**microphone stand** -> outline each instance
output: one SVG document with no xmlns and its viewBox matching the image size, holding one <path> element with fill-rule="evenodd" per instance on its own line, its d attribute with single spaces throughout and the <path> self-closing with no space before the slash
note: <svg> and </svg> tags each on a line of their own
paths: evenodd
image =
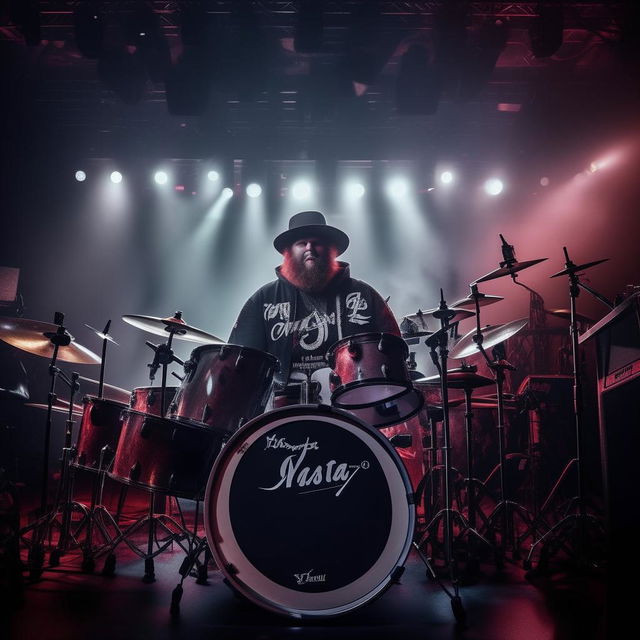
<svg viewBox="0 0 640 640">
<path fill-rule="evenodd" d="M 579 362 L 577 317 L 576 312 L 576 301 L 580 293 L 581 287 L 612 309 L 611 302 L 581 282 L 577 273 L 578 268 L 569 258 L 567 248 L 563 247 L 566 271 L 569 279 L 570 309 L 570 329 L 572 352 L 573 384 L 573 402 L 576 445 L 576 456 L 567 465 L 542 508 L 541 513 L 545 510 L 560 483 L 567 474 L 571 466 L 575 466 L 577 478 L 577 494 L 570 503 L 577 506 L 577 513 L 568 514 L 532 545 L 525 562 L 525 569 L 531 569 L 533 556 L 537 547 L 540 546 L 540 553 L 537 570 L 542 573 L 547 570 L 548 561 L 552 553 L 569 545 L 581 566 L 588 564 L 597 568 L 597 562 L 587 562 L 587 526 L 595 528 L 599 536 L 604 536 L 604 526 L 598 518 L 587 513 L 584 498 L 585 481 L 582 461 L 584 456 L 583 445 L 583 426 L 582 383 Z M 575 530 L 576 536 L 571 536 Z"/>
</svg>

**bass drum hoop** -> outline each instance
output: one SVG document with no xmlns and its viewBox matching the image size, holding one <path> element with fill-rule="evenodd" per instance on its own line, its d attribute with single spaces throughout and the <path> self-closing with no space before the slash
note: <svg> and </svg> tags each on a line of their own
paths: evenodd
<svg viewBox="0 0 640 640">
<path fill-rule="evenodd" d="M 414 494 L 406 469 L 393 447 L 383 435 L 350 413 L 327 405 L 295 405 L 268 412 L 249 421 L 231 437 L 218 456 L 210 473 L 205 495 L 205 528 L 210 550 L 220 570 L 231 585 L 253 603 L 276 613 L 298 618 L 322 618 L 338 616 L 358 608 L 381 594 L 391 585 L 397 574 L 398 569 L 404 565 L 412 543 L 415 523 Z M 266 432 L 289 422 L 294 422 L 302 419 L 309 419 L 344 426 L 368 445 L 382 467 L 388 483 L 393 511 L 392 524 L 385 547 L 377 562 L 365 574 L 346 586 L 327 592 L 306 593 L 287 588 L 273 581 L 253 567 L 238 545 L 233 534 L 228 511 L 230 486 L 240 458 L 238 449 L 246 450 Z M 242 578 L 244 572 L 256 574 L 260 577 L 251 584 L 244 582 Z M 217 498 L 215 505 L 215 514 L 211 514 L 213 497 Z M 272 598 L 266 596 L 264 592 L 272 592 Z"/>
</svg>

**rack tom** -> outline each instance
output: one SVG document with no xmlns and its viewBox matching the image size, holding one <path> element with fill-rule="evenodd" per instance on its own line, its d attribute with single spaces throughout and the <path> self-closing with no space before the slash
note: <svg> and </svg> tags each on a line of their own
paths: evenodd
<svg viewBox="0 0 640 640">
<path fill-rule="evenodd" d="M 171 418 L 193 420 L 230 433 L 234 432 L 244 423 L 263 412 L 270 395 L 273 377 L 278 367 L 278 360 L 274 356 L 256 349 L 228 344 L 211 344 L 198 347 L 192 351 L 190 358 L 184 365 L 185 377 L 170 408 Z"/>
<path fill-rule="evenodd" d="M 178 386 L 169 386 L 165 387 L 164 409 L 160 411 L 162 392 L 162 386 L 147 386 L 145 387 L 137 387 L 132 390 L 129 407 L 133 410 L 158 416 L 164 417 L 169 409 L 178 389 Z"/>
</svg>

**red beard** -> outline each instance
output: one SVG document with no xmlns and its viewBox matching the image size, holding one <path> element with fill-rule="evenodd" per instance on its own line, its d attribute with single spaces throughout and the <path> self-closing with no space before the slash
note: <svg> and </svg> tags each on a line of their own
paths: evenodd
<svg viewBox="0 0 640 640">
<path fill-rule="evenodd" d="M 323 290 L 339 269 L 339 264 L 336 262 L 337 252 L 336 248 L 330 247 L 327 253 L 317 256 L 312 263 L 306 263 L 305 260 L 296 260 L 288 248 L 284 250 L 284 258 L 281 270 L 281 274 L 289 281 L 297 287 L 307 292 L 318 292 Z"/>
</svg>

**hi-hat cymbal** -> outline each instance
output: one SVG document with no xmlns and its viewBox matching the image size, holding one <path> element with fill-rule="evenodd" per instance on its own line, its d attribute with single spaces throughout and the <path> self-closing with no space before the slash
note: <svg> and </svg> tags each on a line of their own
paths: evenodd
<svg viewBox="0 0 640 640">
<path fill-rule="evenodd" d="M 428 323 L 431 323 L 436 329 L 440 329 L 440 319 L 441 309 L 437 308 L 424 311 L 420 310 L 415 314 L 411 314 L 403 317 L 401 327 L 404 325 L 403 337 L 428 336 L 434 333 L 434 329 L 429 328 Z M 467 318 L 474 316 L 476 312 L 466 309 L 461 309 L 454 307 L 450 307 L 444 311 L 449 313 L 449 325 Z"/>
<path fill-rule="evenodd" d="M 486 349 L 494 346 L 513 336 L 525 326 L 528 322 L 528 318 L 523 318 L 501 325 L 488 325 L 481 329 L 481 333 L 483 337 L 482 346 Z M 455 359 L 463 359 L 475 354 L 480 350 L 474 339 L 477 329 L 473 329 L 459 340 L 450 352 L 449 357 Z"/>
<path fill-rule="evenodd" d="M 571 263 L 564 269 L 550 276 L 550 278 L 553 278 L 585 270 L 596 265 L 600 264 L 609 260 L 609 258 L 606 258 L 578 265 Z"/>
<path fill-rule="evenodd" d="M 483 282 L 498 278 L 505 276 L 510 276 L 520 271 L 535 265 L 543 261 L 547 260 L 547 258 L 542 258 L 540 259 L 536 259 L 520 262 L 514 262 L 509 265 L 503 266 L 475 280 L 475 283 Z"/>
<path fill-rule="evenodd" d="M 103 398 L 126 404 L 130 403 L 131 396 L 131 392 L 119 387 L 105 383 L 103 383 Z M 78 379 L 83 382 L 88 383 L 91 385 L 95 385 L 95 389 L 91 388 L 93 393 L 88 393 L 85 395 L 97 395 L 97 390 L 99 386 L 99 381 L 81 376 Z M 84 391 L 84 385 L 81 384 L 81 391 Z"/>
<path fill-rule="evenodd" d="M 175 316 L 164 318 L 155 317 L 140 315 L 123 315 L 122 319 L 133 326 L 153 334 L 168 337 L 169 334 L 173 334 L 176 338 L 187 341 L 194 342 L 212 344 L 222 344 L 225 342 L 217 337 L 204 331 L 188 325 L 183 321 L 181 312 L 176 312 Z"/>
<path fill-rule="evenodd" d="M 545 312 L 550 315 L 563 319 L 570 320 L 571 318 L 571 313 L 570 309 L 562 309 L 546 310 L 545 308 Z M 588 317 L 578 313 L 576 313 L 576 320 L 588 324 L 593 324 L 596 322 L 594 320 Z"/>
<path fill-rule="evenodd" d="M 29 319 L 2 317 L 0 321 L 0 339 L 17 348 L 42 357 L 51 358 L 54 352 L 54 345 L 50 338 L 56 336 L 59 329 L 58 325 Z M 100 357 L 85 347 L 77 343 L 71 334 L 65 332 L 61 337 L 67 339 L 69 343 L 58 346 L 57 360 L 79 364 L 99 364 L 101 361 Z"/>
<path fill-rule="evenodd" d="M 496 384 L 495 380 L 466 369 L 453 369 L 447 371 L 447 387 L 454 389 L 473 389 Z M 422 379 L 416 380 L 416 382 L 435 386 L 440 385 L 440 375 L 436 374 Z"/>
<path fill-rule="evenodd" d="M 490 295 L 479 293 L 478 298 L 479 306 L 482 307 L 496 303 L 505 299 L 501 296 Z M 476 306 L 476 301 L 475 297 L 469 297 L 456 301 L 452 306 L 456 308 L 474 310 Z"/>
<path fill-rule="evenodd" d="M 60 413 L 68 415 L 69 411 L 69 403 L 63 400 L 59 399 L 52 406 L 52 412 Z M 25 406 L 46 410 L 48 409 L 48 405 L 45 403 L 25 403 L 24 407 Z M 74 403 L 72 415 L 77 416 L 81 416 L 83 413 L 83 407 Z"/>
</svg>

